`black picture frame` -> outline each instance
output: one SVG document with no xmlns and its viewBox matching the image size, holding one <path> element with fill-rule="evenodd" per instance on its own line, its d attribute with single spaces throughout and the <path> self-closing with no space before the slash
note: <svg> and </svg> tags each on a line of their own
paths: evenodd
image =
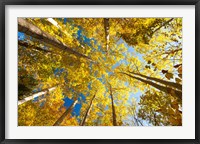
<svg viewBox="0 0 200 144">
<path fill-rule="evenodd" d="M 199 134 L 200 127 L 199 122 L 200 124 L 200 107 L 199 90 L 198 85 L 199 87 L 199 70 L 200 50 L 199 52 L 200 46 L 200 0 L 112 0 L 114 1 L 108 0 L 0 0 L 0 9 L 1 13 L 0 20 L 0 45 L 1 43 L 0 52 L 0 142 L 3 143 L 8 144 L 35 143 L 39 144 L 46 143 L 51 144 L 56 143 L 54 144 L 61 143 L 74 144 L 78 143 L 97 144 L 112 144 L 116 143 L 125 144 L 144 144 L 148 143 L 157 144 L 163 143 L 164 144 L 200 144 L 200 132 Z M 6 5 L 195 5 L 195 74 L 195 90 L 195 139 L 52 139 L 11 139 L 5 139 L 5 96 L 6 98 L 5 91 L 5 55 L 6 57 L 5 50 L 5 9 Z"/>
</svg>

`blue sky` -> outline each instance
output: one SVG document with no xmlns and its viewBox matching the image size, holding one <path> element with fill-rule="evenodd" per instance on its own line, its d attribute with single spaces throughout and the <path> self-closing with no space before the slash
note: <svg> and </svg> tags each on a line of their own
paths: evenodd
<svg viewBox="0 0 200 144">
<path fill-rule="evenodd" d="M 91 46 L 90 42 L 92 41 L 90 40 L 94 40 L 95 43 L 95 39 L 90 39 L 83 35 L 82 30 L 78 30 L 77 36 L 77 40 L 82 44 L 85 44 Z M 76 105 L 72 112 L 72 116 L 78 116 L 80 115 L 80 111 L 82 106 L 80 102 L 80 97 L 79 99 L 79 103 L 77 104 Z M 140 96 L 143 94 L 141 93 L 143 92 L 139 91 L 135 93 L 131 92 L 128 100 L 130 103 L 130 101 L 133 97 L 137 100 L 135 101 L 138 102 L 140 101 Z M 73 102 L 73 100 L 68 98 L 67 96 L 63 99 L 64 101 L 64 105 L 66 108 L 67 109 Z M 135 54 L 136 52 L 134 48 L 130 46 L 128 46 L 121 38 L 120 43 L 123 42 L 127 48 L 129 54 Z M 112 70 L 113 70 L 122 63 L 126 63 L 126 60 L 122 60 L 113 65 Z M 20 40 L 24 40 L 25 38 L 25 37 L 24 33 L 18 32 L 18 39 Z M 64 69 L 60 70 L 61 69 L 55 69 L 54 72 L 55 75 L 59 75 L 60 71 L 61 73 L 65 70 Z M 138 54 L 133 56 L 137 56 L 139 60 L 144 61 L 143 57 L 142 59 L 142 54 L 137 53 Z M 86 97 L 82 94 L 78 95 L 82 98 L 83 102 L 85 102 Z M 34 92 L 42 90 L 40 89 L 42 88 L 38 88 L 34 90 Z M 65 19 L 64 22 L 65 24 L 67 21 L 67 19 Z M 41 105 L 42 106 L 44 105 L 44 101 Z M 36 101 L 37 99 L 37 98 L 33 100 Z M 99 48 L 100 49 L 101 49 L 100 45 Z M 100 80 L 102 81 L 101 78 Z M 89 88 L 89 85 L 88 86 Z"/>
<path fill-rule="evenodd" d="M 24 33 L 20 32 L 18 32 L 18 40 L 24 40 L 25 38 L 25 37 Z"/>
</svg>

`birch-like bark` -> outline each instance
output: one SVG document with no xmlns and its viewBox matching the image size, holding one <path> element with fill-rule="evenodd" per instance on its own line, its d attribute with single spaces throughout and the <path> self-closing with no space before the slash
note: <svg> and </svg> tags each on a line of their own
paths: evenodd
<svg viewBox="0 0 200 144">
<path fill-rule="evenodd" d="M 29 48 L 36 49 L 36 50 L 48 53 L 51 53 L 51 51 L 44 49 L 38 46 L 36 46 L 33 44 L 31 44 L 27 42 L 20 40 L 18 40 L 18 45 Z"/>
<path fill-rule="evenodd" d="M 93 101 L 96 95 L 96 93 L 92 98 L 90 102 L 89 107 L 88 107 L 83 119 L 80 125 L 83 126 L 84 126 L 88 115 L 89 115 L 90 110 L 92 106 Z"/>
<path fill-rule="evenodd" d="M 143 78 L 136 77 L 124 72 L 121 72 L 121 73 L 126 75 L 130 77 L 138 80 L 145 83 L 150 85 L 161 91 L 165 92 L 166 93 L 171 93 L 173 91 L 175 94 L 177 98 L 182 100 L 182 92 L 171 88 L 162 86 L 150 81 L 142 79 Z"/>
<path fill-rule="evenodd" d="M 67 110 L 66 108 L 66 110 L 61 116 L 53 125 L 54 126 L 59 126 L 67 116 L 71 113 L 78 101 L 79 100 L 75 100 L 70 106 Z"/>
<path fill-rule="evenodd" d="M 110 94 L 111 98 L 112 110 L 113 124 L 113 126 L 117 126 L 116 115 L 115 109 L 113 96 L 111 84 L 109 84 L 110 86 Z"/>
<path fill-rule="evenodd" d="M 34 25 L 30 23 L 26 20 L 22 18 L 18 18 L 18 31 L 22 32 L 33 37 L 42 41 L 55 47 L 68 52 L 75 55 L 79 57 L 82 57 L 92 62 L 93 62 L 91 58 L 85 55 L 75 51 L 67 46 L 67 45 L 58 40 L 54 37 L 47 33 L 41 30 L 41 29 Z"/>
<path fill-rule="evenodd" d="M 56 21 L 52 18 L 47 18 L 48 23 L 49 22 L 60 30 L 61 30 L 61 26 L 56 22 L 58 21 Z M 69 33 L 60 31 L 62 32 L 62 33 L 68 36 L 71 35 Z M 81 43 L 77 41 L 84 50 L 85 48 Z M 73 36 L 72 35 L 72 37 L 73 37 Z M 75 38 L 75 40 L 76 40 L 76 39 Z"/>
<path fill-rule="evenodd" d="M 46 89 L 40 92 L 34 94 L 23 99 L 18 101 L 18 105 L 20 105 L 28 101 L 32 100 L 37 97 L 39 97 L 48 93 L 49 92 L 50 92 L 56 89 L 56 86 L 53 87 L 48 89 Z"/>
<path fill-rule="evenodd" d="M 104 25 L 105 33 L 106 47 L 106 52 L 108 55 L 109 49 L 109 18 L 104 18 Z"/>
<path fill-rule="evenodd" d="M 148 78 L 147 79 L 155 81 L 160 83 L 166 85 L 176 88 L 182 91 L 182 85 L 177 83 L 167 81 L 152 77 L 149 77 L 142 74 L 131 72 L 132 74 L 140 76 L 144 78 Z"/>
</svg>

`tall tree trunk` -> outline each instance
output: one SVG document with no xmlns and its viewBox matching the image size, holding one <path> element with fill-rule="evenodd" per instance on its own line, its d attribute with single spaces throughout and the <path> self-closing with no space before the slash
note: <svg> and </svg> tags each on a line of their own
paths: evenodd
<svg viewBox="0 0 200 144">
<path fill-rule="evenodd" d="M 32 100 L 37 97 L 39 97 L 46 94 L 51 91 L 55 90 L 57 86 L 54 86 L 54 87 L 47 89 L 44 90 L 40 92 L 34 94 L 23 99 L 18 101 L 18 105 L 20 105 L 28 101 Z"/>
<path fill-rule="evenodd" d="M 146 78 L 150 80 L 153 80 L 162 84 L 170 86 L 178 89 L 182 91 L 182 85 L 177 83 L 167 81 L 152 77 L 149 77 L 142 74 L 131 72 L 132 74 L 140 76 Z"/>
<path fill-rule="evenodd" d="M 104 18 L 104 25 L 105 33 L 106 47 L 106 52 L 108 55 L 109 49 L 109 18 Z"/>
<path fill-rule="evenodd" d="M 58 126 L 62 123 L 66 116 L 67 116 L 71 113 L 78 101 L 77 99 L 75 100 L 74 101 L 70 106 L 67 110 L 66 108 L 66 110 L 61 116 L 53 125 L 54 126 Z"/>
<path fill-rule="evenodd" d="M 92 106 L 93 101 L 96 95 L 96 93 L 92 98 L 90 102 L 89 107 L 88 107 L 83 119 L 80 125 L 83 126 L 85 125 L 85 120 L 86 122 L 87 117 L 89 114 L 90 110 Z"/>
<path fill-rule="evenodd" d="M 57 22 L 52 18 L 47 18 L 48 23 L 49 22 L 58 28 L 61 29 L 61 28 Z"/>
<path fill-rule="evenodd" d="M 52 18 L 47 18 L 48 23 L 49 22 L 60 30 L 63 34 L 68 35 L 69 35 L 69 33 L 61 31 L 61 26 L 56 22 L 58 21 L 56 21 Z M 83 44 L 79 43 L 81 42 L 79 41 L 76 39 L 75 38 L 76 42 L 78 42 L 83 49 L 86 49 L 84 45 L 83 47 Z M 73 36 L 72 35 L 72 37 L 73 37 Z"/>
<path fill-rule="evenodd" d="M 110 94 L 111 98 L 112 110 L 113 122 L 113 126 L 117 126 L 116 115 L 115 109 L 113 96 L 111 84 L 109 84 L 110 86 Z"/>
<path fill-rule="evenodd" d="M 75 55 L 79 57 L 82 57 L 92 62 L 93 62 L 92 59 L 85 55 L 75 51 L 74 50 L 70 48 L 66 45 L 49 34 L 41 30 L 41 29 L 34 25 L 30 23 L 26 20 L 22 18 L 18 18 L 18 29 L 20 32 L 24 32 L 24 33 L 33 37 L 42 41 L 55 47 L 68 52 Z"/>
<path fill-rule="evenodd" d="M 33 44 L 31 44 L 27 42 L 20 40 L 18 40 L 18 45 L 22 46 L 23 47 L 32 48 L 37 50 L 40 51 L 48 53 L 51 53 L 51 51 L 44 49 L 40 47 L 36 46 Z"/>
<path fill-rule="evenodd" d="M 177 98 L 182 100 L 182 92 L 180 91 L 178 91 L 174 89 L 167 87 L 162 86 L 150 81 L 142 79 L 143 78 L 136 77 L 131 75 L 124 72 L 119 72 L 126 75 L 130 77 L 138 80 L 145 83 L 150 85 L 156 88 L 161 91 L 165 92 L 166 93 L 170 93 L 170 95 L 173 91 L 174 92 Z"/>
</svg>

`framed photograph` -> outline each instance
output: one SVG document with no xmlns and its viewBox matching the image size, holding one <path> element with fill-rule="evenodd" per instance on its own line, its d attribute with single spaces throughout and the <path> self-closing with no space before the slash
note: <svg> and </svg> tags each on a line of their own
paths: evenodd
<svg viewBox="0 0 200 144">
<path fill-rule="evenodd" d="M 150 0 L 98 1 L 84 0 L 61 0 L 57 1 L 49 0 L 36 1 L 32 0 L 11 0 L 5 1 L 1 0 L 0 35 L 1 48 L 0 53 L 1 61 L 0 66 L 1 72 L 0 76 L 1 84 L 0 89 L 1 93 L 0 120 L 0 143 L 7 143 L 106 143 L 130 143 L 141 144 L 145 143 L 194 144 L 200 144 L 199 125 L 199 97 L 198 83 L 199 79 L 198 72 L 199 65 L 200 4 L 199 0 Z"/>
</svg>

